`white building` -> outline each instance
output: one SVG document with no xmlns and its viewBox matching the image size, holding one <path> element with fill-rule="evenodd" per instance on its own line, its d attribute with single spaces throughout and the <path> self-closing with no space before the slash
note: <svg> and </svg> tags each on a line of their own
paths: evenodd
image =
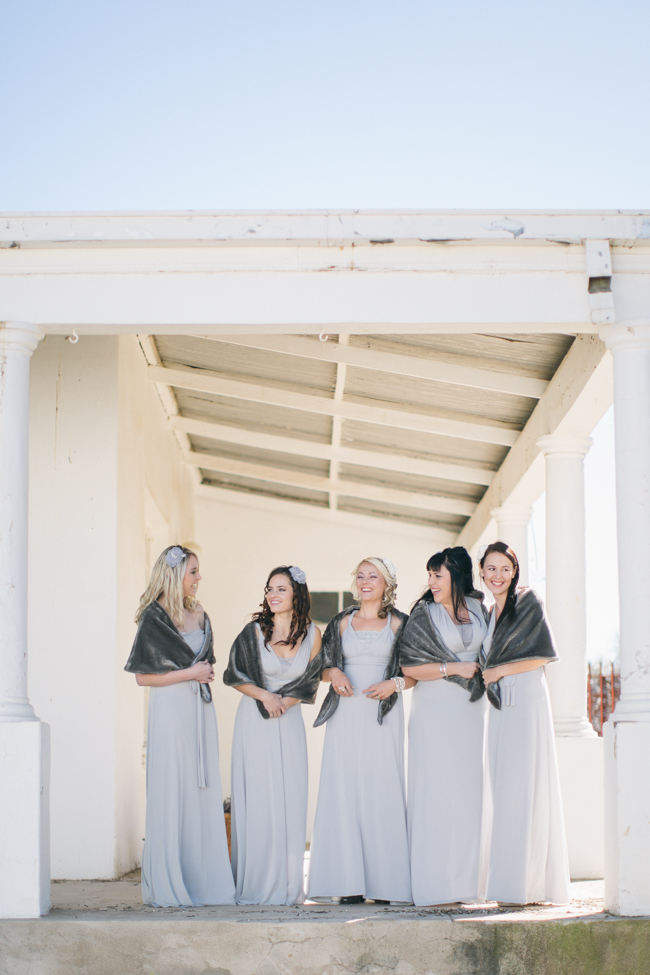
<svg viewBox="0 0 650 975">
<path fill-rule="evenodd" d="M 548 609 L 562 660 L 550 676 L 574 877 L 600 876 L 603 869 L 603 747 L 586 718 L 583 461 L 594 426 L 614 397 L 619 531 L 622 697 L 606 735 L 606 893 L 609 909 L 623 914 L 650 914 L 650 653 L 643 568 L 650 548 L 650 213 L 308 212 L 215 214 L 5 215 L 0 227 L 0 916 L 25 917 L 48 912 L 51 876 L 113 878 L 137 865 L 143 832 L 145 694 L 122 669 L 134 635 L 133 615 L 154 558 L 165 544 L 192 541 L 200 551 L 203 602 L 212 617 L 220 666 L 234 636 L 258 604 L 268 569 L 283 561 L 304 566 L 312 592 L 347 590 L 350 570 L 364 554 L 387 554 L 398 566 L 402 609 L 422 588 L 426 558 L 435 550 L 457 542 L 473 550 L 499 535 L 524 554 L 531 504 L 546 489 Z M 225 792 L 236 692 L 215 686 Z M 314 732 L 310 744 L 316 770 L 321 739 Z"/>
</svg>

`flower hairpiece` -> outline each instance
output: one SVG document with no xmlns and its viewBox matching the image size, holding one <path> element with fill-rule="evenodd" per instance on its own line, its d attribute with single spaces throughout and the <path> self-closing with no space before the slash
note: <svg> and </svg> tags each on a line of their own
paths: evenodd
<svg viewBox="0 0 650 975">
<path fill-rule="evenodd" d="M 291 566 L 289 569 L 289 573 L 292 579 L 296 582 L 300 584 L 306 584 L 306 574 L 302 569 L 297 566 Z"/>
<path fill-rule="evenodd" d="M 174 546 L 166 553 L 165 560 L 166 564 L 171 568 L 174 568 L 182 562 L 186 557 L 186 555 L 182 548 L 178 546 Z"/>
<path fill-rule="evenodd" d="M 393 579 L 396 579 L 396 568 L 391 560 L 382 556 L 378 556 L 386 568 Z"/>
</svg>

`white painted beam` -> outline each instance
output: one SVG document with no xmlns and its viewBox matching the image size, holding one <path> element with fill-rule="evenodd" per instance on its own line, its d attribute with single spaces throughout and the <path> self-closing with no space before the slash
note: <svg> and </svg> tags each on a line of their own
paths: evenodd
<svg viewBox="0 0 650 975">
<path fill-rule="evenodd" d="M 431 381 L 538 399 L 547 387 L 547 381 L 508 372 L 499 372 L 408 355 L 397 354 L 329 342 L 316 342 L 310 339 L 292 336 L 233 336 L 210 339 L 214 341 L 276 352 L 298 357 L 309 358 L 371 370 Z"/>
<path fill-rule="evenodd" d="M 420 509 L 426 508 L 436 512 L 470 517 L 475 508 L 475 503 L 457 498 L 374 485 L 366 482 L 309 474 L 298 471 L 191 451 L 186 454 L 187 464 L 226 475 L 246 477 L 269 483 L 279 484 L 358 498 L 384 504 Z"/>
<path fill-rule="evenodd" d="M 190 390 L 240 399 L 329 416 L 334 416 L 382 426 L 440 435 L 445 429 L 450 436 L 450 425 L 454 423 L 435 416 L 411 413 L 378 403 L 372 406 L 344 401 L 339 403 L 325 396 L 281 390 L 260 384 L 227 379 L 204 370 L 189 368 L 171 368 L 150 366 L 149 377 L 152 381 Z M 480 424 L 459 424 L 465 428 L 465 439 L 479 439 L 475 437 L 469 437 L 469 428 L 481 428 Z M 508 431 L 508 440 L 513 442 L 517 439 L 513 431 Z"/>
<path fill-rule="evenodd" d="M 388 470 L 404 474 L 485 485 L 489 484 L 494 476 L 492 472 L 464 465 L 428 460 L 375 450 L 366 450 L 341 446 L 335 449 L 330 445 L 304 439 L 280 436 L 181 416 L 171 420 L 173 426 L 189 434 L 247 447 L 316 458 L 331 461 L 334 456 L 342 463 L 371 468 Z"/>
<path fill-rule="evenodd" d="M 570 349 L 524 428 L 516 445 L 511 449 L 470 519 L 458 537 L 457 543 L 469 549 L 478 541 L 492 519 L 492 510 L 506 503 L 541 455 L 541 449 L 538 442 L 541 437 L 558 432 L 567 422 L 567 417 L 593 382 L 594 392 L 589 398 L 589 403 L 577 420 L 576 435 L 588 435 L 611 401 L 610 391 L 602 370 L 606 347 L 600 339 L 592 336 L 579 336 Z M 536 498 L 528 498 L 529 503 Z"/>
</svg>

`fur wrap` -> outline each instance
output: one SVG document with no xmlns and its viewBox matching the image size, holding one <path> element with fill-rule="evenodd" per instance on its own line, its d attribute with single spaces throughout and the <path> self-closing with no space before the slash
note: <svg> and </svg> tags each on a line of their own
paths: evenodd
<svg viewBox="0 0 650 975">
<path fill-rule="evenodd" d="M 433 663 L 458 662 L 459 658 L 449 649 L 432 621 L 427 602 L 421 599 L 414 608 L 406 624 L 400 643 L 400 656 L 399 661 L 402 668 Z M 459 685 L 469 693 L 471 702 L 479 701 L 485 690 L 480 670 L 469 680 L 456 675 L 449 676 L 445 679 Z M 478 601 L 482 600 L 482 593 L 474 592 L 468 595 Z M 481 611 L 486 616 L 485 610 L 480 602 Z"/>
<path fill-rule="evenodd" d="M 334 667 L 343 670 L 344 666 L 342 642 L 340 627 L 341 620 L 360 607 L 354 604 L 332 618 L 328 624 L 323 637 L 322 651 L 323 659 L 323 669 Z M 399 644 L 406 620 L 408 616 L 395 608 L 390 611 L 401 623 L 394 637 L 391 656 L 384 673 L 384 680 L 401 675 L 399 660 Z M 331 685 L 313 726 L 317 727 L 325 723 L 334 713 L 338 707 L 339 696 Z M 397 700 L 397 691 L 388 698 L 379 702 L 377 720 L 380 725 Z"/>
<path fill-rule="evenodd" d="M 195 654 L 160 603 L 155 600 L 145 608 L 140 620 L 130 655 L 124 669 L 130 673 L 151 674 L 163 674 L 175 670 L 183 670 L 202 660 L 214 664 L 213 639 L 211 624 L 208 615 L 204 613 L 204 640 L 201 649 Z M 202 699 L 207 702 L 212 700 L 209 684 L 201 683 L 200 688 Z"/>
<path fill-rule="evenodd" d="M 516 593 L 514 610 L 511 616 L 502 617 L 492 631 L 492 623 L 488 632 L 492 639 L 486 641 L 485 652 L 481 662 L 484 670 L 493 667 L 525 660 L 542 658 L 549 662 L 558 660 L 549 626 L 544 614 L 543 605 L 532 589 L 522 588 Z M 487 693 L 491 703 L 497 710 L 501 708 L 500 680 L 489 685 Z"/>
<path fill-rule="evenodd" d="M 250 621 L 236 638 L 231 647 L 228 665 L 223 675 L 223 680 L 226 685 L 231 686 L 251 684 L 261 688 L 265 686 L 259 655 L 260 651 L 257 623 Z M 275 692 L 282 697 L 293 697 L 305 703 L 313 703 L 319 686 L 322 668 L 322 659 L 320 651 L 308 664 L 305 670 L 300 676 L 285 684 Z M 268 712 L 261 701 L 256 701 L 258 709 L 263 718 L 269 718 Z"/>
</svg>

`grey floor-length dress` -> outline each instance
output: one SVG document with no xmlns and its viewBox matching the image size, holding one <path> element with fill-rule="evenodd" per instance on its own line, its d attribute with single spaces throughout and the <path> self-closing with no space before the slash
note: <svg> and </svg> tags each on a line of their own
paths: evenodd
<svg viewBox="0 0 650 975">
<path fill-rule="evenodd" d="M 218 751 L 218 734 L 214 704 L 202 701 L 197 681 L 184 681 L 170 686 L 150 688 L 148 717 L 146 826 L 142 865 L 142 895 L 144 903 L 164 907 L 234 903 L 234 887 L 228 852 L 223 810 Z M 181 634 L 191 648 L 198 652 L 204 640 L 203 630 Z"/>
<path fill-rule="evenodd" d="M 501 679 L 501 710 L 490 707 L 487 728 L 487 774 L 483 831 L 485 867 L 480 891 L 487 899 L 519 904 L 541 902 L 567 903 L 570 897 L 568 858 L 551 710 L 544 667 Z"/>
<path fill-rule="evenodd" d="M 262 718 L 253 698 L 242 696 L 236 715 L 232 749 L 232 859 L 236 885 L 236 902 L 242 904 L 295 904 L 304 900 L 303 880 L 306 828 L 308 781 L 306 736 L 300 703 L 295 705 L 279 718 Z M 275 691 L 304 672 L 309 662 L 316 626 L 312 625 L 294 657 L 282 659 L 266 644 L 258 626 L 258 646 L 266 690 Z"/>
<path fill-rule="evenodd" d="M 362 895 L 368 898 L 410 903 L 411 899 L 405 801 L 404 766 L 404 721 L 401 695 L 380 726 L 377 720 L 378 702 L 363 695 L 362 690 L 382 680 L 391 652 L 394 637 L 389 616 L 382 631 L 355 631 L 353 612 L 342 637 L 344 668 L 355 693 L 350 697 L 340 697 L 337 709 L 327 722 L 317 808 L 310 857 L 309 898 L 322 898 Z"/>
<path fill-rule="evenodd" d="M 421 681 L 414 687 L 409 728 L 408 816 L 413 899 L 416 906 L 477 900 L 479 892 L 479 869 L 483 788 L 483 752 L 486 707 L 485 698 L 471 704 L 467 690 L 447 680 Z M 485 627 L 477 609 L 472 623 L 455 627 L 459 641 L 453 649 L 460 660 L 475 661 Z M 464 645 L 474 643 L 475 649 L 465 649 Z M 435 612 L 441 608 L 431 605 L 429 609 Z"/>
</svg>

